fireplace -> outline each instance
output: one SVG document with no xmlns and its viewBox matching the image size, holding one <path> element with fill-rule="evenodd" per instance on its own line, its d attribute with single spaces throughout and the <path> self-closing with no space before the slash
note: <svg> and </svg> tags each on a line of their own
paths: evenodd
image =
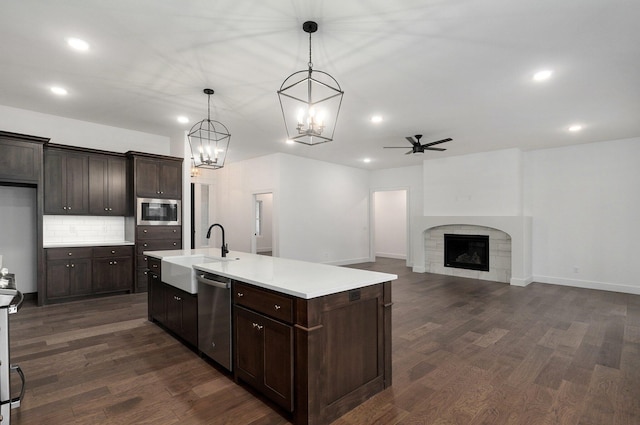
<svg viewBox="0 0 640 425">
<path fill-rule="evenodd" d="M 489 271 L 489 236 L 482 235 L 444 234 L 444 266 L 446 267 L 485 271 Z"/>
</svg>

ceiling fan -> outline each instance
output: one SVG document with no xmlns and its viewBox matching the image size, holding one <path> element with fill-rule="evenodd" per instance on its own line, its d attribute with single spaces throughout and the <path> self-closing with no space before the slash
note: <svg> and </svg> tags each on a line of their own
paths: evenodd
<svg viewBox="0 0 640 425">
<path fill-rule="evenodd" d="M 438 144 L 448 142 L 453 140 L 448 138 L 424 144 L 419 143 L 422 137 L 421 133 L 417 135 L 415 135 L 415 139 L 410 136 L 405 137 L 412 145 L 412 149 L 405 154 L 422 154 L 425 150 L 440 151 L 444 151 L 447 149 L 441 148 L 437 148 L 431 147 Z M 405 149 L 405 147 L 394 146 L 396 147 L 383 147 L 386 148 L 401 148 Z"/>
</svg>

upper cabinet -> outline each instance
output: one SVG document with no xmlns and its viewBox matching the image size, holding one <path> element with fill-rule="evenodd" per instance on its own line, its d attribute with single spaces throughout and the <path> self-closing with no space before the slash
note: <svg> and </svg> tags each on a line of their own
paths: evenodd
<svg viewBox="0 0 640 425">
<path fill-rule="evenodd" d="M 182 159 L 178 158 L 160 157 L 143 157 L 138 155 L 134 155 L 135 187 L 136 196 L 140 197 L 164 199 L 182 199 Z"/>
<path fill-rule="evenodd" d="M 0 131 L 0 182 L 5 183 L 14 183 L 37 184 L 40 182 L 43 146 L 49 140 L 42 138 Z"/>
<path fill-rule="evenodd" d="M 68 214 L 85 215 L 89 213 L 89 154 L 54 148 L 46 148 L 44 154 L 44 214 Z"/>
<path fill-rule="evenodd" d="M 127 159 L 123 156 L 93 154 L 89 157 L 89 209 L 91 215 L 127 216 L 132 204 L 129 199 L 127 179 Z"/>
</svg>

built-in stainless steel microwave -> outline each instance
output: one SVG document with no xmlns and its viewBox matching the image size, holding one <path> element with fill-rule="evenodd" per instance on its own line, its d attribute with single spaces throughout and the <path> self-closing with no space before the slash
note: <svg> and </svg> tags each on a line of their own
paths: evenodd
<svg viewBox="0 0 640 425">
<path fill-rule="evenodd" d="M 137 225 L 181 225 L 181 201 L 179 200 L 153 199 L 145 198 L 137 198 Z"/>
</svg>

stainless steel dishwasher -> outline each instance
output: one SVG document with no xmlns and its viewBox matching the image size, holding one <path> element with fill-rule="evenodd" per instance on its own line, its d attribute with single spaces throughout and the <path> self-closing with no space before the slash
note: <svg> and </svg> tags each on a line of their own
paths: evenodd
<svg viewBox="0 0 640 425">
<path fill-rule="evenodd" d="M 198 283 L 198 347 L 201 352 L 228 370 L 232 371 L 232 356 L 231 343 L 232 333 L 231 310 L 231 279 L 221 276 L 200 271 L 196 271 L 196 276 Z"/>
</svg>

